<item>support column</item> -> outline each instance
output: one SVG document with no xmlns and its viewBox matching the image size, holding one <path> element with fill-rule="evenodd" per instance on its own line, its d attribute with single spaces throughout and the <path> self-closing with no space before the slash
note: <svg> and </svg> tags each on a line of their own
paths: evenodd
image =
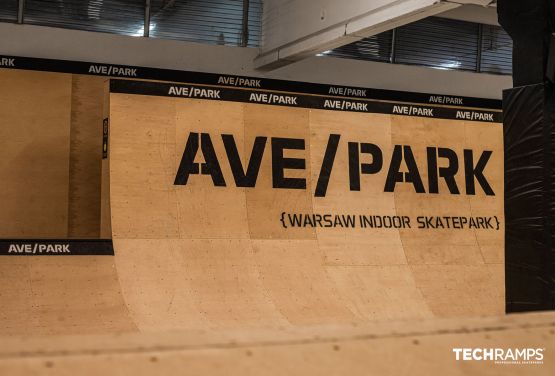
<svg viewBox="0 0 555 376">
<path fill-rule="evenodd" d="M 505 247 L 506 279 L 506 307 L 507 313 L 555 309 L 555 144 L 555 86 L 546 77 L 550 61 L 549 56 L 555 53 L 549 50 L 549 41 L 554 30 L 553 2 L 549 0 L 498 0 L 499 22 L 513 39 L 513 80 L 515 88 L 506 90 L 503 97 L 504 109 L 505 187 L 505 216 L 506 224 Z"/>
</svg>

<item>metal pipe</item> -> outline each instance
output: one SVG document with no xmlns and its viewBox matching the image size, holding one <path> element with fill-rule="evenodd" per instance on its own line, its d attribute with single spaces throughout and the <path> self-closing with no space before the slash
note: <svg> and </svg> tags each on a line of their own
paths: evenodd
<svg viewBox="0 0 555 376">
<path fill-rule="evenodd" d="M 151 5 L 151 1 L 149 0 L 145 0 L 145 7 L 144 26 L 144 32 L 143 36 L 145 37 L 149 37 L 150 29 L 150 21 Z"/>
<path fill-rule="evenodd" d="M 483 24 L 479 24 L 478 29 L 478 48 L 477 55 L 476 68 L 476 72 L 481 73 L 482 67 L 482 58 L 483 38 Z"/>
<path fill-rule="evenodd" d="M 25 0 L 19 0 L 18 3 L 17 24 L 23 24 L 24 20 L 24 16 Z"/>
<path fill-rule="evenodd" d="M 396 60 L 396 54 L 397 34 L 397 28 L 394 28 L 392 31 L 392 41 L 391 45 L 390 58 L 389 57 L 390 63 L 395 64 Z"/>
<path fill-rule="evenodd" d="M 243 0 L 243 10 L 242 25 L 242 29 L 240 45 L 242 47 L 247 47 L 248 43 L 249 35 L 248 23 L 249 17 L 249 13 L 250 1 L 248 0 Z"/>
</svg>

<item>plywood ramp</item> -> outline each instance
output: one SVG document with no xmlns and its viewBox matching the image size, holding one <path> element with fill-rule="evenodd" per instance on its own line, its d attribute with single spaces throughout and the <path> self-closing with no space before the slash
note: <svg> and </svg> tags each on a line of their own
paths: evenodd
<svg viewBox="0 0 555 376">
<path fill-rule="evenodd" d="M 246 330 L 263 327 L 290 328 L 312 325 L 360 324 L 377 321 L 502 314 L 504 310 L 503 269 L 503 160 L 501 124 L 457 121 L 382 114 L 331 111 L 223 101 L 107 93 L 103 78 L 55 73 L 1 70 L 0 108 L 6 121 L 0 129 L 0 138 L 6 141 L 0 151 L 0 238 L 113 238 L 116 256 L 4 257 L 0 258 L 0 335 L 91 333 L 201 329 Z M 384 190 L 393 154 L 403 145 L 411 147 L 426 193 L 428 188 L 427 147 L 451 148 L 460 160 L 455 180 L 460 194 L 450 194 L 443 178 L 439 178 L 439 194 L 417 193 L 412 183 L 398 182 L 393 193 Z M 474 151 L 476 159 L 485 149 L 493 152 L 484 172 L 496 195 L 488 196 L 478 186 L 475 195 L 466 195 L 463 156 L 466 149 Z M 417 216 L 497 217 L 499 229 L 418 229 Z M 194 162 L 204 174 L 191 174 L 185 185 L 174 185 L 187 141 L 203 134 Z M 264 146 L 259 169 L 253 164 L 257 184 L 237 185 L 228 156 L 237 153 L 240 170 L 247 170 L 255 142 Z M 360 225 L 360 216 L 411 218 L 411 226 L 372 228 Z M 217 186 L 204 168 L 208 136 L 226 186 Z M 101 161 L 102 122 L 109 117 L 109 158 Z M 368 166 L 381 164 L 366 150 L 376 147 L 381 151 L 382 167 L 368 174 Z M 222 135 L 232 136 L 235 149 L 224 146 Z M 360 175 L 360 188 L 351 187 L 352 174 Z M 326 215 L 339 226 L 321 226 Z M 399 168 L 402 177 L 408 171 L 404 158 Z M 337 153 L 329 153 L 333 140 L 338 141 Z M 334 164 L 322 168 L 325 154 Z M 360 160 L 353 167 L 353 152 Z"/>
<path fill-rule="evenodd" d="M 103 78 L 56 73 L 9 70 L 1 69 L 0 74 L 0 112 L 2 116 L 0 127 L 0 239 L 60 239 L 90 237 L 98 237 L 100 230 L 100 192 Z M 127 309 L 122 297 L 113 258 L 89 256 L 66 257 L 48 256 L 43 257 L 15 256 L 0 256 L 0 335 L 15 334 L 96 333 L 111 331 L 134 330 L 134 325 L 127 315 Z"/>
<path fill-rule="evenodd" d="M 503 266 L 503 157 L 501 124 L 455 121 L 380 114 L 366 114 L 191 99 L 122 94 L 110 94 L 110 195 L 112 232 L 115 245 L 118 278 L 132 322 L 141 331 L 176 329 L 217 329 L 360 323 L 371 321 L 502 314 L 504 310 Z M 398 183 L 394 193 L 383 190 L 395 145 L 410 145 L 427 192 L 427 147 L 451 148 L 459 156 L 459 171 L 455 179 L 461 194 L 450 194 L 443 179 L 439 178 L 439 194 L 416 194 L 413 184 Z M 215 186 L 210 175 L 190 174 L 186 185 L 173 185 L 190 133 L 209 133 L 226 186 Z M 283 214 L 352 215 L 358 221 L 358 215 L 401 216 L 411 217 L 411 228 L 328 228 L 316 226 L 284 227 Z M 306 179 L 306 189 L 274 189 L 272 138 L 304 139 L 304 148 L 284 150 L 284 157 L 305 159 L 304 169 L 285 169 L 285 177 Z M 255 187 L 236 187 L 221 134 L 233 135 L 244 170 L 248 164 L 256 137 L 267 137 Z M 360 175 L 360 191 L 350 190 L 348 142 L 376 144 L 383 152 L 383 168 L 377 173 Z M 484 172 L 496 196 L 488 196 L 477 186 L 475 195 L 466 195 L 463 157 L 464 149 L 474 150 L 476 160 L 484 150 L 494 151 Z M 500 229 L 418 229 L 416 216 L 498 217 Z M 325 197 L 314 196 L 330 134 L 341 135 Z M 372 163 L 372 155 L 360 153 L 360 163 Z M 194 162 L 205 162 L 200 145 Z M 403 161 L 401 172 L 408 171 Z"/>
<path fill-rule="evenodd" d="M 137 333 L 120 335 L 8 338 L 0 338 L 0 373 L 11 376 L 30 375 L 169 375 L 375 375 L 539 375 L 553 375 L 555 371 L 555 359 L 552 352 L 555 347 L 555 317 L 553 313 L 467 319 L 441 319 L 350 325 L 330 325 L 248 331 L 243 330 L 203 331 L 176 331 L 156 333 Z M 491 360 L 456 360 L 455 348 L 480 349 L 520 350 L 527 349 L 543 353 L 539 364 L 498 364 Z M 536 354 L 529 359 L 536 361 Z"/>
</svg>

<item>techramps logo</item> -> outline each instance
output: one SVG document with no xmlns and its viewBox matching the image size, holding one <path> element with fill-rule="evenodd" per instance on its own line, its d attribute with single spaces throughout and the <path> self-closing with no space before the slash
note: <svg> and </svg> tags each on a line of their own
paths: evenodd
<svg viewBox="0 0 555 376">
<path fill-rule="evenodd" d="M 487 361 L 502 365 L 539 365 L 543 364 L 545 348 L 510 348 L 506 349 L 502 348 L 453 348 L 452 350 L 457 361 Z"/>
</svg>

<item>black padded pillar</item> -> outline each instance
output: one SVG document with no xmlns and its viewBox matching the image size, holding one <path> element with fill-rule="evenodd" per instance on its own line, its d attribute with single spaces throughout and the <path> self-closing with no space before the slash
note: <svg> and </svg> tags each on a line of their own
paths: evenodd
<svg viewBox="0 0 555 376">
<path fill-rule="evenodd" d="M 506 286 L 506 312 L 517 312 L 555 309 L 555 143 L 555 92 L 549 84 L 538 84 L 506 90 L 503 97 L 504 109 L 505 181 L 505 217 L 506 229 L 505 240 Z"/>
<path fill-rule="evenodd" d="M 517 312 L 555 309 L 555 158 L 553 154 L 555 137 L 555 87 L 552 81 L 555 75 L 555 43 L 552 34 L 555 29 L 555 0 L 497 0 L 499 22 L 513 40 L 513 81 L 515 88 L 506 90 L 503 97 L 504 117 L 505 181 L 505 209 L 506 231 L 505 239 L 506 285 L 506 312 Z"/>
</svg>

